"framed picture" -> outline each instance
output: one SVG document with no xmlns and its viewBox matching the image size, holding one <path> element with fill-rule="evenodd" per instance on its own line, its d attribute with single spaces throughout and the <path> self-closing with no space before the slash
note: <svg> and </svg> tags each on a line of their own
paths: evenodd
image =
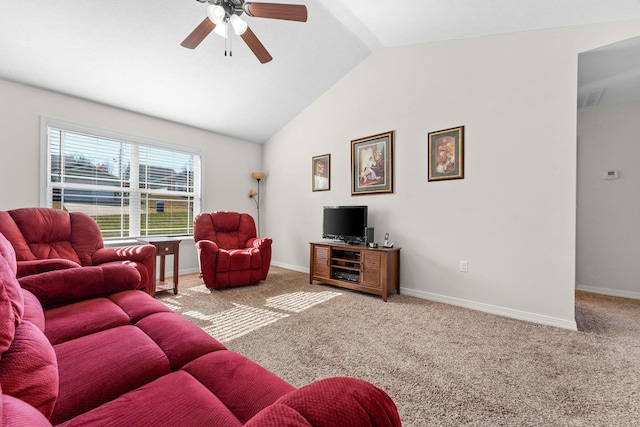
<svg viewBox="0 0 640 427">
<path fill-rule="evenodd" d="M 393 146 L 394 132 L 388 132 L 351 141 L 351 157 L 352 195 L 383 193 L 393 193 Z"/>
<path fill-rule="evenodd" d="M 428 133 L 428 181 L 459 179 L 464 178 L 464 126 L 460 126 L 454 128 Z"/>
<path fill-rule="evenodd" d="M 324 155 L 316 156 L 312 158 L 312 191 L 323 191 L 330 190 L 330 163 L 331 157 L 329 153 Z"/>
</svg>

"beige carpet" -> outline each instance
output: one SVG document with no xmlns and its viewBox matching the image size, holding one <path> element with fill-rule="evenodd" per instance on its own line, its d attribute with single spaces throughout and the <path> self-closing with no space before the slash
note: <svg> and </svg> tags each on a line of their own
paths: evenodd
<svg viewBox="0 0 640 427">
<path fill-rule="evenodd" d="M 247 356 L 296 386 L 300 386 L 325 377 L 341 375 L 365 379 L 384 389 L 395 400 L 404 426 L 640 426 L 640 301 L 577 292 L 576 314 L 579 332 L 537 325 L 402 295 L 391 295 L 386 303 L 377 297 L 320 284 L 308 285 L 308 274 L 272 267 L 268 280 L 258 285 L 212 292 L 206 289 L 196 275 L 181 276 L 179 295 L 163 291 L 156 296 L 174 310 L 205 329 L 229 348 Z"/>
</svg>

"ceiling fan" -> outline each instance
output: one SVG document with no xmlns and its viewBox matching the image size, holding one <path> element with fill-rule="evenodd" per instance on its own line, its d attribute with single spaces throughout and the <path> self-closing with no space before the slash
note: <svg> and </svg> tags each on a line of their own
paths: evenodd
<svg viewBox="0 0 640 427">
<path fill-rule="evenodd" d="M 245 21 L 239 17 L 244 13 L 252 17 L 278 19 L 303 22 L 307 21 L 307 7 L 303 5 L 271 3 L 244 2 L 246 0 L 195 0 L 201 3 L 209 3 L 207 10 L 207 16 L 185 39 L 181 44 L 185 48 L 194 49 L 202 42 L 207 35 L 213 31 L 225 37 L 230 26 L 243 40 L 262 64 L 272 61 L 272 57 Z"/>
</svg>

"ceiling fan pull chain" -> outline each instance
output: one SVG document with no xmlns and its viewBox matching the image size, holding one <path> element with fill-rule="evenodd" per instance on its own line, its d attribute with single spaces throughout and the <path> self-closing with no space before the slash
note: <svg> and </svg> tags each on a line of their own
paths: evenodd
<svg viewBox="0 0 640 427">
<path fill-rule="evenodd" d="M 229 42 L 230 44 L 229 35 L 229 27 L 228 23 L 225 22 L 225 58 L 227 55 L 227 51 L 230 51 Z"/>
</svg>

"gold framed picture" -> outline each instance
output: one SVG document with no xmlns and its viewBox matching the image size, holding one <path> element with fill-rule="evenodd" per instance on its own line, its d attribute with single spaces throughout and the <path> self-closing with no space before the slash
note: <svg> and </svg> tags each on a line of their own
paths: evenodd
<svg viewBox="0 0 640 427">
<path fill-rule="evenodd" d="M 464 179 L 464 126 L 457 127 L 428 133 L 428 181 L 460 179 Z"/>
<path fill-rule="evenodd" d="M 312 191 L 325 191 L 330 190 L 330 179 L 331 157 L 330 153 L 323 155 L 312 157 Z"/>
<path fill-rule="evenodd" d="M 394 131 L 388 132 L 351 141 L 351 157 L 352 195 L 383 193 L 393 193 L 393 153 Z"/>
</svg>

